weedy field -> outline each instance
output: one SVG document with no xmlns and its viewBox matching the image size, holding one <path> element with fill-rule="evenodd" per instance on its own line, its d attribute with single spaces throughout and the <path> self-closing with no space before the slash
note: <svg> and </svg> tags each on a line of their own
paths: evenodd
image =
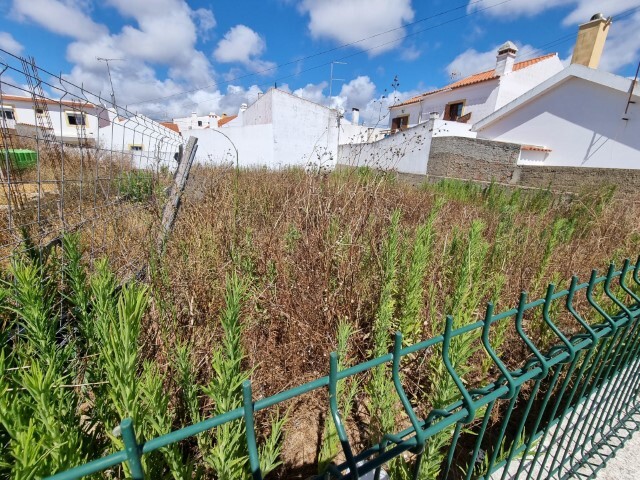
<svg viewBox="0 0 640 480">
<path fill-rule="evenodd" d="M 81 236 L 68 235 L 49 255 L 22 254 L 3 272 L 0 371 L 0 477 L 32 478 L 59 471 L 123 447 L 113 429 L 122 417 L 133 417 L 141 437 L 149 438 L 242 405 L 241 381 L 251 377 L 256 400 L 327 374 L 330 352 L 338 350 L 342 367 L 389 352 L 395 330 L 400 330 L 408 344 L 442 333 L 446 313 L 453 315 L 455 327 L 473 322 L 483 315 L 487 301 L 493 301 L 497 312 L 514 307 L 523 289 L 533 298 L 543 296 L 550 281 L 564 288 L 573 274 L 587 279 L 593 267 L 605 269 L 610 261 L 635 260 L 640 250 L 640 196 L 616 196 L 612 187 L 572 196 L 447 181 L 415 188 L 367 169 L 313 175 L 300 170 L 270 171 L 194 167 L 180 213 L 164 257 L 154 256 L 150 240 L 148 282 L 120 282 L 106 260 L 85 266 Z M 306 478 L 322 470 L 341 450 L 328 415 L 326 392 L 303 396 L 257 417 L 263 473 L 271 472 L 268 478 Z M 250 478 L 243 425 L 237 422 L 144 458 L 149 478 Z M 394 399 L 389 373 L 383 367 L 340 385 L 339 398 L 354 445 L 364 447 L 407 423 Z M 410 361 L 403 370 L 404 387 L 421 413 L 449 404 L 458 392 L 434 351 Z M 452 343 L 451 359 L 469 385 L 480 385 L 496 375 L 473 337 Z M 509 367 L 521 366 L 531 355 L 508 325 L 493 331 L 492 343 Z M 447 435 L 430 442 L 420 478 L 438 478 Z M 556 342 L 541 319 L 533 315 L 525 319 L 526 332 L 542 349 Z M 388 467 L 393 478 L 406 478 L 410 459 L 399 458 Z M 140 236 L 122 234 L 118 250 L 139 249 Z M 577 332 L 576 324 L 560 314 L 556 322 L 568 333 Z M 130 203 L 152 191 L 135 186 Z M 149 221 L 143 214 L 132 228 L 139 233 Z M 106 478 L 127 476 L 125 468 L 104 474 Z"/>
</svg>

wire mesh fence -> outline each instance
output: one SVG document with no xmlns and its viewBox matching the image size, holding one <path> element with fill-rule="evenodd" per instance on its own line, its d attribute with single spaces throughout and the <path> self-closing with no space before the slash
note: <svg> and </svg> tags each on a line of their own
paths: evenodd
<svg viewBox="0 0 640 480">
<path fill-rule="evenodd" d="M 113 265 L 120 273 L 132 273 L 144 266 L 149 252 L 149 238 L 157 233 L 165 189 L 169 186 L 185 142 L 181 135 L 144 116 L 130 111 L 69 81 L 60 74 L 54 74 L 36 65 L 35 60 L 18 57 L 0 50 L 0 234 L 0 261 L 5 262 L 27 242 L 39 250 L 45 249 L 59 241 L 63 232 L 79 232 L 86 247 L 89 261 L 107 253 Z M 124 242 L 122 237 L 140 240 L 136 242 Z"/>
<path fill-rule="evenodd" d="M 640 262 L 632 266 L 628 259 L 618 272 L 612 263 L 605 277 L 598 277 L 594 270 L 588 282 L 582 283 L 574 276 L 568 289 L 558 291 L 550 284 L 545 298 L 529 302 L 524 292 L 516 308 L 497 314 L 489 303 L 483 320 L 454 329 L 452 318 L 448 316 L 443 334 L 404 348 L 402 335 L 397 332 L 392 353 L 339 371 L 337 353 L 330 354 L 329 375 L 270 397 L 253 401 L 250 380 L 243 383 L 243 406 L 167 434 L 145 441 L 137 440 L 131 419 L 124 419 L 119 427 L 125 446 L 123 450 L 48 478 L 59 480 L 80 478 L 126 463 L 133 478 L 145 478 L 141 458 L 145 455 L 233 421 L 244 421 L 252 478 L 262 479 L 259 454 L 254 427 L 254 414 L 314 390 L 328 388 L 330 414 L 340 440 L 344 462 L 331 464 L 322 478 L 381 478 L 382 468 L 390 463 L 411 458 L 412 478 L 432 478 L 422 469 L 426 463 L 436 461 L 440 478 L 470 479 L 545 478 L 593 477 L 638 427 L 640 378 Z M 378 443 L 358 453 L 354 451 L 337 397 L 339 382 L 389 364 L 395 392 L 390 392 L 402 406 L 408 427 L 398 432 L 387 432 Z M 449 404 L 420 414 L 420 408 L 406 395 L 402 383 L 402 370 L 407 361 L 434 352 L 439 356 L 459 395 Z M 461 341 L 477 342 L 491 362 L 485 378 L 474 388 L 459 374 L 463 366 L 456 363 L 451 354 L 452 346 Z M 508 368 L 502 356 L 491 344 L 492 331 L 506 323 L 513 324 L 529 355 L 518 368 Z M 522 325 L 524 316 L 538 316 L 541 328 L 546 328 L 556 344 L 543 353 L 530 339 Z M 564 315 L 572 318 L 578 327 L 573 335 L 565 335 L 554 322 Z M 577 296 L 583 296 L 588 307 L 577 307 Z"/>
</svg>

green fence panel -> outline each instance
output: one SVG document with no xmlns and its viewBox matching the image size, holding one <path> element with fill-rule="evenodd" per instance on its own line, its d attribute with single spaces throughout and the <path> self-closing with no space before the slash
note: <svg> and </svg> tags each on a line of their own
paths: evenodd
<svg viewBox="0 0 640 480">
<path fill-rule="evenodd" d="M 453 330 L 453 318 L 447 317 L 442 335 L 402 348 L 402 334 L 396 333 L 392 353 L 339 371 L 337 353 L 330 354 L 329 375 L 270 397 L 253 402 L 250 382 L 243 383 L 243 406 L 234 410 L 141 443 L 136 440 L 132 420 L 124 419 L 120 427 L 126 449 L 47 478 L 58 480 L 70 480 L 97 473 L 120 464 L 127 464 L 129 474 L 136 479 L 145 478 L 141 460 L 143 455 L 238 419 L 245 421 L 251 472 L 254 479 L 262 479 L 255 432 L 254 413 L 320 388 L 329 388 L 328 411 L 335 425 L 345 458 L 343 463 L 331 464 L 322 479 L 357 479 L 372 471 L 376 479 L 386 463 L 406 453 L 414 455 L 413 478 L 420 478 L 419 469 L 426 448 L 435 435 L 449 434 L 440 478 L 561 479 L 577 476 L 592 478 L 638 426 L 632 417 L 640 412 L 640 257 L 634 266 L 628 259 L 618 272 L 612 263 L 605 276 L 599 277 L 594 270 L 586 284 L 573 277 L 568 289 L 559 291 L 550 284 L 544 298 L 529 302 L 523 291 L 516 308 L 495 315 L 493 304 L 488 304 L 483 320 Z M 346 422 L 338 408 L 337 382 L 390 362 L 394 389 L 389 395 L 396 395 L 411 426 L 399 432 L 387 432 L 378 443 L 357 454 L 349 441 Z M 402 357 L 439 348 L 445 368 L 459 391 L 457 400 L 444 409 L 434 409 L 421 419 L 405 392 L 401 381 L 400 366 Z M 495 380 L 475 389 L 469 389 L 449 358 L 450 342 L 466 335 L 475 335 L 499 374 Z M 491 330 L 500 322 L 513 322 L 517 335 L 531 354 L 520 368 L 509 369 L 491 343 Z M 522 322 L 526 315 L 537 315 L 557 342 L 544 353 L 527 335 Z M 561 313 L 570 316 L 581 329 L 577 334 L 565 335 L 552 317 Z M 581 314 L 575 306 L 576 295 L 579 291 L 585 295 L 589 310 Z M 596 297 L 607 300 L 608 306 L 603 306 Z M 600 295 L 594 294 L 599 285 L 603 289 Z M 492 426 L 490 418 L 499 418 Z"/>
</svg>

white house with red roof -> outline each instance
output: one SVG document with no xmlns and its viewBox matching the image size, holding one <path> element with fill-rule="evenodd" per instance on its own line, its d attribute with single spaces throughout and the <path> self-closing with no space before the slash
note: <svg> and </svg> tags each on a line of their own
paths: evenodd
<svg viewBox="0 0 640 480">
<path fill-rule="evenodd" d="M 522 145 L 518 165 L 536 165 L 548 167 L 575 167 L 640 169 L 640 89 L 637 72 L 634 80 L 597 69 L 611 21 L 599 14 L 593 16 L 589 22 L 581 25 L 571 65 L 476 123 L 473 128 L 479 138 Z"/>
<path fill-rule="evenodd" d="M 390 122 L 389 126 L 392 131 L 402 130 L 425 122 L 432 118 L 463 123 L 470 125 L 489 115 L 563 69 L 562 64 L 556 53 L 549 54 L 516 62 L 518 49 L 512 42 L 508 41 L 498 48 L 496 64 L 493 69 L 471 75 L 438 89 L 411 98 L 390 108 Z"/>
</svg>

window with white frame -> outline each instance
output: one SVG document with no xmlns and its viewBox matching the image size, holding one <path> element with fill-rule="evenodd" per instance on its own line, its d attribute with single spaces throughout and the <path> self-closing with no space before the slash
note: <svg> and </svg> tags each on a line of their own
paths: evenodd
<svg viewBox="0 0 640 480">
<path fill-rule="evenodd" d="M 129 150 L 132 151 L 142 151 L 143 149 L 143 145 L 139 144 L 133 144 L 129 145 Z"/>
</svg>

